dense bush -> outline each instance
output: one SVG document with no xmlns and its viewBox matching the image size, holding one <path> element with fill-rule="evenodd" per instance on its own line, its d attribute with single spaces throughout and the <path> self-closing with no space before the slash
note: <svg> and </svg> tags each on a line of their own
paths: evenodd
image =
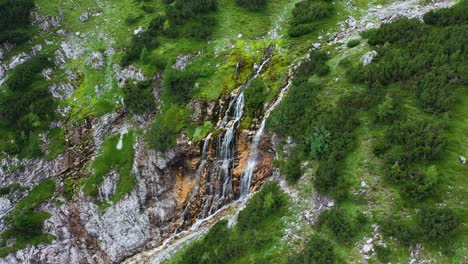
<svg viewBox="0 0 468 264">
<path fill-rule="evenodd" d="M 194 92 L 194 86 L 196 81 L 200 74 L 194 70 L 190 69 L 186 69 L 181 71 L 172 69 L 169 69 L 164 76 L 164 84 L 165 92 L 172 98 L 174 102 L 183 105 L 189 101 Z"/>
<path fill-rule="evenodd" d="M 120 65 L 125 66 L 129 65 L 132 61 L 139 59 L 144 49 L 151 50 L 161 45 L 155 37 L 151 35 L 151 32 L 146 31 L 139 34 L 133 36 L 130 46 L 125 52 L 121 60 Z"/>
<path fill-rule="evenodd" d="M 300 146 L 296 146 L 289 154 L 289 155 L 286 160 L 283 161 L 280 165 L 280 170 L 283 175 L 285 175 L 286 179 L 290 182 L 295 182 L 300 179 L 303 173 L 302 165 L 303 155 L 303 151 Z"/>
<path fill-rule="evenodd" d="M 331 158 L 329 160 L 325 160 L 321 162 L 316 173 L 314 181 L 314 186 L 318 192 L 325 194 L 329 194 L 337 187 L 339 187 L 340 173 L 338 167 L 338 163 L 335 159 Z"/>
<path fill-rule="evenodd" d="M 38 133 L 48 129 L 49 122 L 54 118 L 55 103 L 53 98 L 48 89 L 47 83 L 39 73 L 45 68 L 51 66 L 50 60 L 44 55 L 37 55 L 26 62 L 17 66 L 9 75 L 4 84 L 8 87 L 0 98 L 0 126 L 7 132 L 0 134 L 1 142 L 8 142 L 8 144 L 0 144 L 0 149 L 11 154 L 19 154 L 23 156 L 40 156 L 42 153 L 39 147 L 40 139 L 39 141 Z"/>
<path fill-rule="evenodd" d="M 358 46 L 360 44 L 360 40 L 358 39 L 353 39 L 347 42 L 347 47 L 352 48 Z"/>
<path fill-rule="evenodd" d="M 34 6 L 34 0 L 2 0 L 0 3 L 0 43 L 7 41 L 13 43 L 20 43 L 25 41 L 29 39 L 28 35 L 19 31 L 22 28 L 29 26 L 30 22 L 30 13 Z"/>
<path fill-rule="evenodd" d="M 125 107 L 131 111 L 136 114 L 140 114 L 145 112 L 150 111 L 155 109 L 155 99 L 152 92 L 152 87 L 150 81 L 145 81 L 136 83 L 132 80 L 128 80 L 123 88 L 123 92 L 124 96 L 123 96 Z"/>
<path fill-rule="evenodd" d="M 267 0 L 236 0 L 236 3 L 241 6 L 249 10 L 254 11 L 262 9 L 266 6 L 267 2 Z"/>
<path fill-rule="evenodd" d="M 258 225 L 273 215 L 283 210 L 287 202 L 286 197 L 279 187 L 277 183 L 268 183 L 263 187 L 261 191 L 251 198 L 247 207 L 239 213 L 237 222 L 237 226 L 238 230 L 242 232 L 247 231 L 251 231 L 255 230 Z"/>
<path fill-rule="evenodd" d="M 303 0 L 296 3 L 292 11 L 292 15 L 291 24 L 288 30 L 289 36 L 294 37 L 298 37 L 305 34 L 312 32 L 314 29 L 314 25 L 310 23 L 320 20 L 327 17 L 331 16 L 333 12 L 333 8 L 331 4 L 324 1 L 307 0 Z"/>
<path fill-rule="evenodd" d="M 448 238 L 452 233 L 458 226 L 460 222 L 459 218 L 456 213 L 452 210 L 448 208 L 424 208 L 419 211 L 417 218 L 418 226 L 422 229 L 422 234 L 428 241 L 437 240 L 442 240 Z"/>
<path fill-rule="evenodd" d="M 239 214 L 238 223 L 233 227 L 229 228 L 227 220 L 223 220 L 214 225 L 204 237 L 191 244 L 183 251 L 181 255 L 174 259 L 174 263 L 182 263 L 186 264 L 199 263 L 243 263 L 247 257 L 251 263 L 277 263 L 269 258 L 268 254 L 258 254 L 265 252 L 271 248 L 272 243 L 280 240 L 282 236 L 281 232 L 281 228 L 277 228 L 281 225 L 281 218 L 287 211 L 287 202 L 284 194 L 276 183 L 270 182 L 261 190 L 252 197 L 246 207 Z M 324 247 L 320 254 L 316 253 L 311 255 L 314 259 L 319 258 L 326 258 L 328 248 Z M 314 248 L 316 242 L 312 242 Z"/>
<path fill-rule="evenodd" d="M 351 241 L 357 234 L 359 230 L 357 221 L 351 214 L 344 209 L 340 208 L 334 208 L 321 214 L 319 219 L 320 223 L 320 226 L 324 226 L 330 230 L 338 241 L 347 243 Z"/>
<path fill-rule="evenodd" d="M 318 235 L 313 235 L 308 241 L 303 250 L 297 254 L 292 257 L 292 260 L 287 263 L 296 264 L 331 264 L 335 263 L 336 259 L 333 243 L 329 240 L 325 238 Z"/>
<path fill-rule="evenodd" d="M 451 8 L 446 9 L 432 10 L 426 13 L 423 18 L 425 23 L 427 24 L 441 26 L 446 26 L 458 24 L 466 24 L 468 21 L 468 1 L 463 0 Z"/>
<path fill-rule="evenodd" d="M 328 3 L 322 1 L 308 0 L 304 0 L 295 4 L 295 5 L 292 11 L 293 18 L 291 23 L 294 25 L 297 25 L 316 21 L 320 19 L 331 15 L 333 7 Z"/>
<path fill-rule="evenodd" d="M 245 104 L 245 108 L 246 114 L 250 117 L 255 117 L 255 113 L 262 108 L 265 102 L 266 97 L 268 93 L 268 88 L 266 84 L 262 81 L 257 79 L 253 79 L 250 83 L 248 87 L 244 90 L 244 94 L 246 103 Z"/>
<path fill-rule="evenodd" d="M 422 161 L 432 161 L 440 158 L 443 154 L 447 143 L 443 135 L 444 127 L 440 122 L 429 120 L 421 119 L 414 120 L 409 119 L 397 123 L 391 127 L 387 134 L 387 139 L 393 143 L 401 145 L 403 149 L 402 155 L 402 159 L 409 161 L 421 162 Z"/>
<path fill-rule="evenodd" d="M 385 172 L 389 180 L 399 185 L 403 197 L 415 200 L 419 200 L 429 196 L 439 180 L 437 168 L 430 166 L 426 169 L 424 163 L 436 161 L 443 157 L 448 140 L 444 137 L 446 126 L 437 115 L 449 111 L 456 100 L 456 96 L 462 92 L 460 88 L 464 83 L 463 79 L 466 74 L 465 60 L 466 56 L 466 37 L 468 33 L 466 25 L 466 15 L 459 11 L 465 8 L 458 5 L 451 8 L 428 13 L 425 17 L 426 25 L 415 19 L 403 18 L 362 34 L 379 54 L 372 63 L 364 67 L 353 67 L 348 64 L 347 77 L 352 82 L 365 83 L 368 88 L 362 99 L 370 106 L 370 113 L 376 124 L 383 125 L 386 131 L 385 136 L 374 141 L 373 147 L 374 153 L 385 160 Z M 420 115 L 419 109 L 433 115 Z M 388 90 L 389 85 L 395 85 L 399 88 Z M 411 104 L 415 98 L 417 104 Z"/>
<path fill-rule="evenodd" d="M 173 5 L 166 5 L 166 14 L 169 20 L 170 21 L 176 24 L 182 24 L 188 20 L 200 14 L 209 12 L 217 10 L 217 0 L 200 0 L 196 1 L 188 0 L 176 0 Z"/>
<path fill-rule="evenodd" d="M 398 217 L 394 216 L 390 216 L 382 222 L 382 232 L 385 236 L 392 237 L 396 238 L 399 242 L 406 246 L 408 246 L 413 243 L 416 239 L 418 235 L 415 224 L 408 220 Z"/>
</svg>

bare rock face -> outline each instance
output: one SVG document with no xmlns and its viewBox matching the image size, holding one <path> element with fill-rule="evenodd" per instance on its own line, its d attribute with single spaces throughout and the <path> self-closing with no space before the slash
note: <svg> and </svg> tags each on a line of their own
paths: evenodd
<svg viewBox="0 0 468 264">
<path fill-rule="evenodd" d="M 147 241 L 149 237 L 149 219 L 147 210 L 140 210 L 143 206 L 141 197 L 138 197 L 138 192 L 135 190 L 116 204 L 106 209 L 105 213 L 101 214 L 97 205 L 91 202 L 80 202 L 80 218 L 89 234 L 96 238 L 103 251 L 109 256 L 112 262 L 118 262 L 124 257 L 137 252 Z"/>
<path fill-rule="evenodd" d="M 115 194 L 116 190 L 116 184 L 119 176 L 117 172 L 113 170 L 105 176 L 103 181 L 101 185 L 99 186 L 98 190 L 99 194 L 98 196 L 100 201 L 104 202 L 108 201 L 111 196 Z"/>
</svg>

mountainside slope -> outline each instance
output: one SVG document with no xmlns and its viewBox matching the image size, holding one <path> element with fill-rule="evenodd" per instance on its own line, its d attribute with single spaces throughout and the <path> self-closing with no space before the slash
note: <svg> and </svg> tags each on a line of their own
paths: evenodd
<svg viewBox="0 0 468 264">
<path fill-rule="evenodd" d="M 360 262 L 461 263 L 467 261 L 466 236 L 466 166 L 467 146 L 466 71 L 467 1 L 326 1 L 158 0 L 139 1 L 79 0 L 75 1 L 5 0 L 0 21 L 0 234 L 0 263 L 19 263 L 35 261 L 42 263 L 259 263 L 327 263 Z"/>
</svg>

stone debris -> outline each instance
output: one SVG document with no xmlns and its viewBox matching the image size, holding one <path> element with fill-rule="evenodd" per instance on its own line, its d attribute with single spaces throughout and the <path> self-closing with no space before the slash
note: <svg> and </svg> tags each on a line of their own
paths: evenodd
<svg viewBox="0 0 468 264">
<path fill-rule="evenodd" d="M 365 54 L 364 54 L 360 60 L 363 66 L 365 66 L 371 63 L 376 55 L 379 54 L 375 51 L 370 51 Z"/>
<path fill-rule="evenodd" d="M 89 12 L 85 11 L 80 17 L 79 19 L 81 23 L 87 22 L 89 19 Z"/>
<path fill-rule="evenodd" d="M 134 35 L 138 35 L 144 31 L 144 28 L 141 26 L 138 27 L 138 28 L 134 30 Z"/>
<path fill-rule="evenodd" d="M 463 156 L 459 156 L 459 160 L 462 164 L 466 164 L 466 158 Z"/>
<path fill-rule="evenodd" d="M 53 28 L 55 28 L 59 26 L 61 21 L 62 21 L 62 17 L 58 16 L 46 16 L 38 15 L 40 14 L 33 12 L 35 13 L 32 13 L 33 20 L 32 24 L 38 27 L 44 31 L 48 31 Z"/>
<path fill-rule="evenodd" d="M 51 91 L 52 96 L 56 98 L 61 100 L 65 100 L 71 97 L 73 94 L 75 90 L 75 87 L 70 83 L 53 83 L 49 88 L 50 93 Z"/>
<path fill-rule="evenodd" d="M 143 74 L 141 69 L 137 69 L 132 65 L 130 65 L 122 69 L 121 69 L 119 65 L 115 64 L 114 63 L 113 69 L 117 79 L 119 87 L 123 87 L 124 86 L 127 79 L 132 79 L 138 81 L 142 81 L 146 79 L 144 75 Z"/>
<path fill-rule="evenodd" d="M 88 66 L 89 65 L 95 69 L 99 69 L 103 68 L 105 64 L 104 61 L 104 57 L 102 53 L 98 51 L 94 51 L 89 57 L 86 62 Z"/>
</svg>

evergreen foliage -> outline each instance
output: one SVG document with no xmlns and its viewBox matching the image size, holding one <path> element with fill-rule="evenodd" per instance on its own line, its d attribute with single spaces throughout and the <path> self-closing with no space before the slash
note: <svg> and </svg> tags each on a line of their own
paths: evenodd
<svg viewBox="0 0 468 264">
<path fill-rule="evenodd" d="M 256 11 L 265 8 L 266 4 L 267 4 L 267 0 L 236 0 L 236 3 L 241 6 L 251 11 Z"/>
<path fill-rule="evenodd" d="M 124 87 L 123 86 L 124 102 L 126 108 L 136 114 L 141 114 L 147 111 L 151 111 L 155 109 L 155 100 L 152 91 L 152 87 L 149 81 L 145 81 L 136 83 L 128 79 Z"/>
<path fill-rule="evenodd" d="M 8 132 L 0 134 L 1 142 L 7 142 L 9 143 L 0 145 L 0 149 L 11 154 L 17 154 L 29 157 L 42 155 L 39 145 L 38 133 L 48 129 L 49 123 L 55 115 L 55 103 L 53 98 L 48 89 L 47 83 L 40 74 L 43 69 L 52 65 L 51 61 L 44 55 L 39 54 L 32 58 L 27 62 L 17 66 L 14 70 L 12 70 L 4 83 L 7 88 L 0 98 L 0 127 Z"/>
<path fill-rule="evenodd" d="M 0 0 L 0 43 L 7 42 L 14 43 L 18 44 L 26 41 L 29 39 L 29 35 L 20 30 L 29 26 L 30 22 L 30 13 L 34 6 L 34 0 Z"/>
<path fill-rule="evenodd" d="M 295 254 L 292 258 L 288 263 L 293 264 L 332 264 L 336 262 L 335 252 L 333 243 L 329 240 L 319 235 L 313 235 L 308 241 L 303 250 L 299 254 Z"/>
<path fill-rule="evenodd" d="M 312 32 L 315 28 L 314 22 L 320 21 L 322 19 L 331 16 L 333 13 L 333 8 L 331 4 L 327 2 L 318 0 L 303 0 L 296 3 L 292 11 L 292 17 L 290 26 L 288 30 L 289 36 L 294 37 L 298 37 L 306 34 Z"/>
<path fill-rule="evenodd" d="M 245 89 L 244 94 L 246 103 L 245 104 L 245 110 L 247 115 L 252 118 L 255 117 L 255 113 L 263 107 L 268 92 L 268 88 L 266 84 L 262 81 L 257 79 L 255 79 L 250 82 L 249 86 Z"/>
</svg>

